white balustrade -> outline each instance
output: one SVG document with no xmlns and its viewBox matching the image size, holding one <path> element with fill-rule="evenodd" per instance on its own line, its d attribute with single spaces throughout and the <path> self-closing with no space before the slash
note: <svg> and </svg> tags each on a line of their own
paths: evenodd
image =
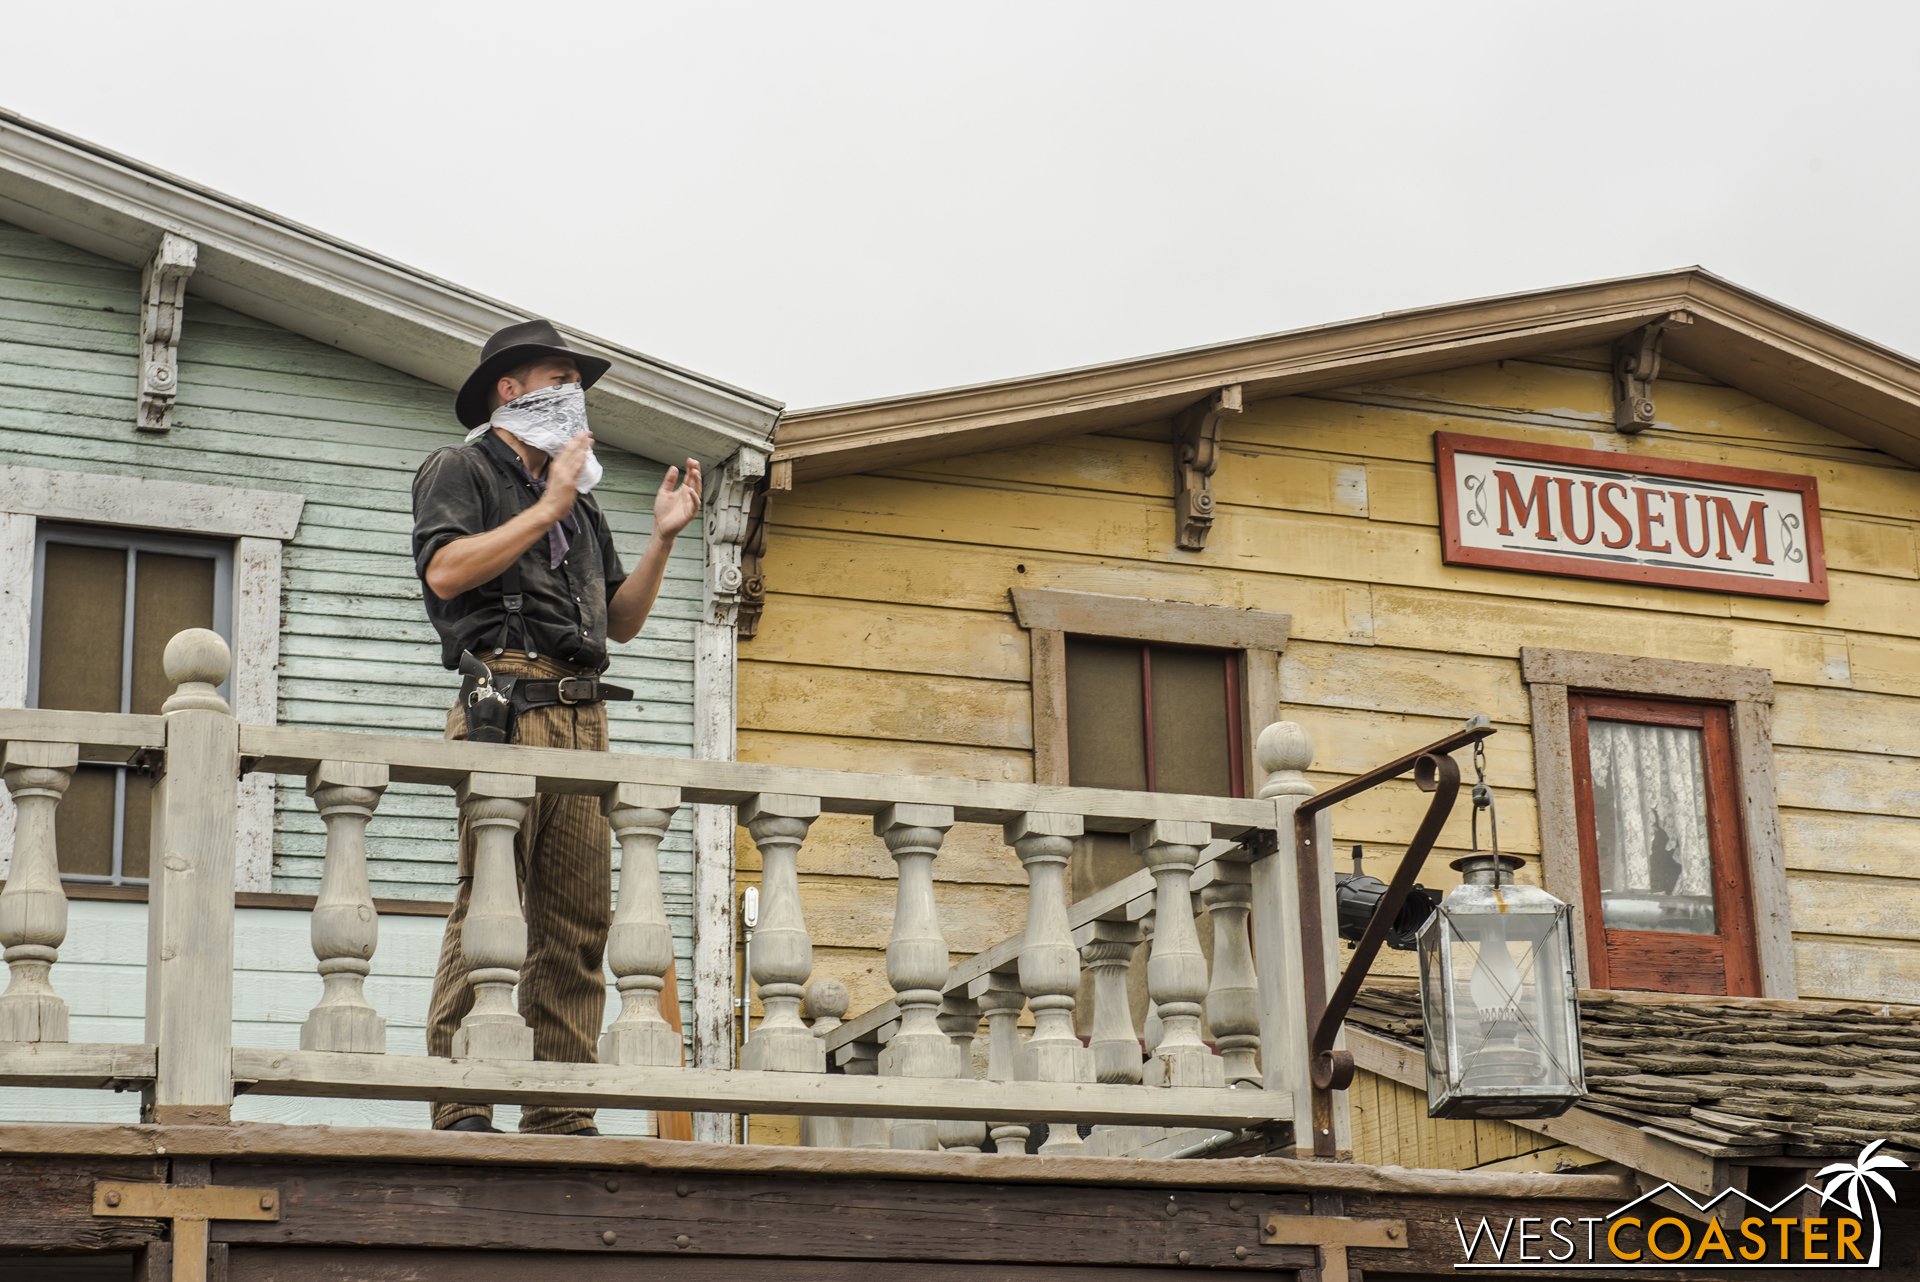
<svg viewBox="0 0 1920 1282">
<path fill-rule="evenodd" d="M 889 1119 L 876 1117 L 858 1117 L 841 1120 L 842 1143 L 845 1147 L 864 1149 L 887 1149 L 891 1147 L 891 1123 Z M 834 1054 L 843 1074 L 869 1077 L 878 1075 L 881 1050 L 878 1041 L 860 1040 L 845 1045 Z"/>
<path fill-rule="evenodd" d="M 1014 1081 L 1020 1044 L 1017 1021 L 1026 1003 L 1026 996 L 1015 975 L 992 971 L 969 985 L 969 993 L 977 1002 L 989 1026 L 988 1080 Z M 1023 1123 L 989 1122 L 989 1137 L 997 1153 L 1023 1153 L 1032 1128 Z"/>
<path fill-rule="evenodd" d="M 811 980 L 803 1005 L 803 1015 L 808 1019 L 813 1036 L 823 1038 L 842 1023 L 851 1001 L 850 993 L 843 982 L 828 975 Z M 813 1147 L 849 1147 L 849 1119 L 820 1116 L 802 1116 L 800 1120 L 801 1145 Z"/>
<path fill-rule="evenodd" d="M 800 1007 L 812 969 L 812 943 L 804 922 L 797 875 L 798 853 L 811 826 L 821 812 L 819 798 L 784 794 L 759 794 L 740 809 L 740 821 L 748 830 L 762 856 L 760 923 L 754 930 L 751 972 L 764 1014 L 742 1049 L 742 1067 L 772 1071 L 825 1072 L 825 1047 L 802 1020 Z"/>
<path fill-rule="evenodd" d="M 1015 1067 L 1018 1081 L 1093 1082 L 1092 1056 L 1075 1033 L 1073 1015 L 1079 983 L 1079 958 L 1068 923 L 1064 874 L 1075 840 L 1084 830 L 1080 815 L 1029 813 L 1005 825 L 1004 838 L 1016 851 L 1028 875 L 1028 916 L 1018 964 L 1019 977 L 1036 1025 L 1023 1047 Z M 1081 1153 L 1084 1145 L 1071 1123 L 1050 1124 L 1048 1137 L 1039 1151 L 1048 1157 Z"/>
<path fill-rule="evenodd" d="M 1261 1085 L 1262 1078 L 1258 1060 L 1260 1024 L 1259 996 L 1248 922 L 1252 906 L 1251 871 L 1248 862 L 1229 853 L 1212 864 L 1212 880 L 1199 894 L 1213 926 L 1213 955 L 1211 979 L 1206 1000 L 1207 1027 L 1222 1063 L 1226 1083 Z"/>
<path fill-rule="evenodd" d="M 1222 1064 L 1200 1037 L 1200 1019 L 1208 987 L 1207 966 L 1192 919 L 1190 881 L 1200 849 L 1211 839 L 1210 827 L 1203 822 L 1157 820 L 1131 833 L 1132 848 L 1142 857 L 1155 881 L 1155 928 L 1148 968 L 1149 990 L 1165 1028 L 1146 1065 L 1145 1082 L 1150 1085 L 1217 1087 L 1225 1085 Z"/>
<path fill-rule="evenodd" d="M 8 987 L 0 997 L 0 1042 L 65 1043 L 69 1038 L 69 1008 L 51 986 L 51 973 L 68 928 L 68 904 L 61 884 L 57 858 L 55 812 L 77 769 L 78 744 L 9 740 L 0 767 L 0 773 L 17 809 L 12 863 L 0 901 L 0 941 L 10 972 Z"/>
<path fill-rule="evenodd" d="M 1082 962 L 1093 974 L 1093 1018 L 1089 1049 L 1093 1060 L 1095 1081 L 1111 1084 L 1139 1084 L 1142 1080 L 1142 1045 L 1133 1024 L 1128 991 L 1128 973 L 1136 951 L 1145 938 L 1139 923 L 1095 919 L 1074 932 Z"/>
<path fill-rule="evenodd" d="M 300 1044 L 303 1050 L 384 1054 L 386 1049 L 386 1022 L 366 999 L 364 987 L 378 943 L 378 924 L 367 871 L 366 830 L 390 778 L 385 765 L 324 760 L 309 774 L 305 792 L 313 798 L 327 832 L 322 879 L 310 925 L 310 937 L 323 985 L 322 996 L 301 1027 Z"/>
<path fill-rule="evenodd" d="M 515 840 L 536 791 L 533 777 L 473 772 L 456 789 L 461 812 L 474 835 L 475 852 L 472 897 L 462 929 L 461 950 L 474 992 L 473 1005 L 452 1038 L 451 1057 L 533 1060 L 534 1034 L 514 1005 L 514 993 L 526 960 L 528 935 L 515 870 Z"/>
<path fill-rule="evenodd" d="M 936 1021 L 950 1039 L 959 1055 L 958 1077 L 970 1080 L 974 1078 L 972 1048 L 981 1020 L 979 1004 L 963 992 L 947 994 Z M 981 1152 L 989 1137 L 986 1122 L 942 1119 L 938 1124 L 939 1145 L 944 1151 Z"/>
<path fill-rule="evenodd" d="M 673 937 L 664 905 L 657 853 L 680 802 L 679 789 L 656 785 L 620 784 L 604 796 L 601 803 L 622 853 L 617 909 L 609 930 L 606 957 L 622 999 L 621 1012 L 602 1034 L 599 1049 L 601 1063 L 676 1066 L 682 1062 L 682 1040 L 660 1011 L 666 975 L 673 963 Z M 677 993 L 663 999 L 678 1001 Z"/>
<path fill-rule="evenodd" d="M 896 910 L 886 958 L 887 973 L 900 1011 L 900 1028 L 880 1054 L 881 1075 L 916 1078 L 951 1078 L 960 1076 L 956 1047 L 936 1023 L 949 963 L 948 947 L 938 921 L 932 874 L 933 861 L 955 817 L 952 807 L 897 804 L 882 810 L 874 819 L 874 832 L 883 838 L 896 863 Z M 924 1119 L 896 1120 L 891 1131 L 893 1148 L 938 1150 L 938 1123 Z"/>
</svg>

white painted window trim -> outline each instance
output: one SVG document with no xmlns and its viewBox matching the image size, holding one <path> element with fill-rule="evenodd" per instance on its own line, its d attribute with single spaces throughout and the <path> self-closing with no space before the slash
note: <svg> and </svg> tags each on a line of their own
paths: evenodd
<svg viewBox="0 0 1920 1282">
<path fill-rule="evenodd" d="M 1578 906 L 1583 899 L 1568 697 L 1569 689 L 1725 703 L 1731 708 L 1731 734 L 1747 851 L 1763 997 L 1792 999 L 1798 996 L 1782 833 L 1779 822 L 1771 726 L 1774 684 L 1767 669 L 1528 647 L 1520 649 L 1521 674 L 1530 699 L 1544 885 L 1550 893 Z M 1573 917 L 1580 984 L 1590 986 L 1584 916 L 1578 911 Z"/>
<path fill-rule="evenodd" d="M 28 688 L 35 533 L 40 519 L 234 539 L 232 602 L 233 670 L 231 684 L 233 713 L 244 723 L 271 725 L 277 720 L 282 548 L 296 531 L 305 500 L 302 495 L 9 465 L 0 471 L 0 707 L 24 708 Z M 274 778 L 250 773 L 239 783 L 236 891 L 271 891 Z M 0 877 L 5 875 L 12 847 L 14 812 L 10 801 L 0 795 Z"/>
</svg>

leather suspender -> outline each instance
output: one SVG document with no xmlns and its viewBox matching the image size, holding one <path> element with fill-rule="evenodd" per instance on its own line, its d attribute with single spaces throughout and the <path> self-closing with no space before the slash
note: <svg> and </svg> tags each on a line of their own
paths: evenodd
<svg viewBox="0 0 1920 1282">
<path fill-rule="evenodd" d="M 517 560 L 501 574 L 502 604 L 506 612 L 492 657 L 496 660 L 502 656 L 508 647 L 509 630 L 517 623 L 520 635 L 521 647 L 532 661 L 540 658 L 532 644 L 523 610 L 524 600 L 519 566 Z"/>
</svg>

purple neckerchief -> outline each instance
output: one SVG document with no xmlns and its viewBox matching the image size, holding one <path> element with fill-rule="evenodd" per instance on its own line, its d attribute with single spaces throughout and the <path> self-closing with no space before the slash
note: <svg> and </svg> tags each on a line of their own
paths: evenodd
<svg viewBox="0 0 1920 1282">
<path fill-rule="evenodd" d="M 566 557 L 570 548 L 569 534 L 577 534 L 581 531 L 576 513 L 571 510 L 567 516 L 552 525 L 549 530 L 550 569 L 557 569 Z M 548 484 L 544 477 L 537 477 L 521 462 L 522 471 L 530 487 L 537 497 L 544 495 Z"/>
</svg>

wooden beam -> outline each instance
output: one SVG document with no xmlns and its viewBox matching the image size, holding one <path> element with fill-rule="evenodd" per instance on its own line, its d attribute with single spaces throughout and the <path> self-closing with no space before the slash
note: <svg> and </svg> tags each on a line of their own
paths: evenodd
<svg viewBox="0 0 1920 1282">
<path fill-rule="evenodd" d="M 0 1043 L 0 1086 L 104 1088 L 150 1080 L 157 1074 L 157 1052 L 153 1045 L 99 1043 Z"/>
<path fill-rule="evenodd" d="M 1571 1144 L 1645 1174 L 1703 1195 L 1715 1191 L 1716 1172 L 1714 1159 L 1648 1134 L 1636 1127 L 1583 1112 L 1577 1107 L 1557 1119 L 1508 1119 L 1509 1124 Z M 1349 1025 L 1346 1030 L 1347 1044 L 1358 1067 L 1422 1091 L 1426 1090 L 1426 1065 L 1422 1050 Z"/>
<path fill-rule="evenodd" d="M 1176 1091 L 1142 1086 L 852 1076 L 837 1074 L 468 1060 L 234 1048 L 233 1075 L 255 1095 L 423 1100 L 487 1099 L 509 1104 L 899 1118 L 987 1117 L 1025 1122 L 1072 1118 L 1085 1123 L 1250 1128 L 1291 1117 L 1292 1097 L 1280 1092 L 1191 1088 Z"/>
</svg>

